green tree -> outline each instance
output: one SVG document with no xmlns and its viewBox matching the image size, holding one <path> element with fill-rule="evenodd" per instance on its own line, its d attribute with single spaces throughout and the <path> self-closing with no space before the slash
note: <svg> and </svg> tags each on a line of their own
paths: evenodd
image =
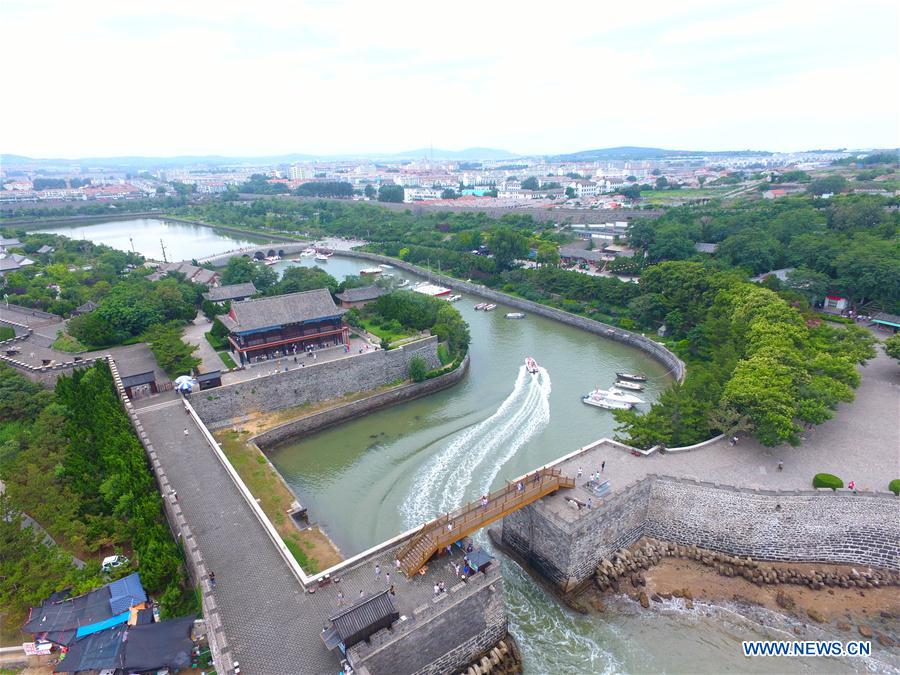
<svg viewBox="0 0 900 675">
<path fill-rule="evenodd" d="M 298 266 L 286 269 L 281 279 L 267 290 L 267 295 L 278 295 L 326 288 L 333 293 L 338 290 L 338 283 L 336 279 L 323 270 L 317 267 L 310 268 Z"/>
<path fill-rule="evenodd" d="M 370 184 L 367 184 L 364 189 L 364 196 L 369 199 L 374 199 L 378 194 L 374 187 Z"/>
<path fill-rule="evenodd" d="M 189 375 L 193 369 L 197 367 L 201 361 L 192 355 L 197 349 L 197 345 L 189 345 L 182 340 L 183 326 L 177 322 L 171 322 L 166 324 L 157 324 L 147 330 L 143 337 L 148 344 L 160 367 L 173 378 L 182 375 Z"/>
<path fill-rule="evenodd" d="M 538 179 L 535 177 L 528 177 L 521 182 L 521 188 L 531 190 L 539 190 Z"/>
<path fill-rule="evenodd" d="M 557 266 L 560 262 L 558 247 L 551 242 L 542 242 L 537 246 L 536 260 L 539 264 Z"/>
<path fill-rule="evenodd" d="M 511 269 L 517 260 L 525 257 L 528 252 L 528 243 L 526 237 L 509 228 L 501 227 L 490 232 L 488 236 L 488 245 L 499 270 Z"/>
<path fill-rule="evenodd" d="M 819 196 L 823 194 L 838 194 L 842 192 L 846 189 L 847 181 L 843 176 L 837 175 L 830 175 L 812 181 L 807 188 L 807 192 L 812 195 Z"/>
<path fill-rule="evenodd" d="M 885 340 L 884 345 L 884 350 L 887 355 L 897 360 L 900 360 L 900 333 L 897 333 Z"/>
<path fill-rule="evenodd" d="M 402 186 L 392 185 L 383 185 L 379 187 L 378 194 L 378 201 L 387 202 L 402 203 L 404 200 L 404 190 Z"/>
<path fill-rule="evenodd" d="M 426 378 L 428 369 L 426 361 L 421 356 L 416 356 L 410 359 L 408 367 L 409 377 L 413 382 L 423 382 Z"/>
</svg>

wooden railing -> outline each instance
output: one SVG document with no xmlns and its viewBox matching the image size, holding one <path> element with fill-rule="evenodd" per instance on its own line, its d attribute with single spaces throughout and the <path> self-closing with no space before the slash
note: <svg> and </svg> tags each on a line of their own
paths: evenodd
<svg viewBox="0 0 900 675">
<path fill-rule="evenodd" d="M 470 503 L 458 510 L 441 516 L 425 524 L 399 552 L 400 567 L 409 578 L 417 573 L 434 553 L 493 522 L 561 488 L 574 488 L 575 480 L 562 474 L 559 469 L 543 468 L 516 482 L 509 482 L 506 486 L 487 495 L 487 503 L 483 504 L 481 500 Z"/>
</svg>

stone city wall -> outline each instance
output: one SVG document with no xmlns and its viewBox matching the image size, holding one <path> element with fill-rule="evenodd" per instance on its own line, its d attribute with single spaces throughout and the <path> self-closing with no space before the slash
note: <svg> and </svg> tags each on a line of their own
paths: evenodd
<svg viewBox="0 0 900 675">
<path fill-rule="evenodd" d="M 183 549 L 186 566 L 193 585 L 201 590 L 200 597 L 203 616 L 206 622 L 208 640 L 217 672 L 229 675 L 233 673 L 231 654 L 215 599 L 208 580 L 201 584 L 208 576 L 204 558 L 178 501 L 172 498 L 173 491 L 170 485 L 168 477 L 127 395 L 115 361 L 109 357 L 108 362 L 118 396 L 128 416 L 134 430 L 146 453 L 162 498 L 163 509 L 171 532 Z"/>
<path fill-rule="evenodd" d="M 468 354 L 457 369 L 448 373 L 420 383 L 412 383 L 401 385 L 397 388 L 329 409 L 277 426 L 250 439 L 264 450 L 272 447 L 288 439 L 304 434 L 309 434 L 397 403 L 421 397 L 442 390 L 459 382 L 466 374 L 469 364 Z"/>
<path fill-rule="evenodd" d="M 349 660 L 358 671 L 377 673 L 414 673 L 418 675 L 435 675 L 458 671 L 478 655 L 493 646 L 506 635 L 507 627 L 502 578 L 498 565 L 494 565 L 484 574 L 476 574 L 466 583 L 460 582 L 443 594 L 414 610 L 411 616 L 373 635 L 367 643 L 363 642 L 351 647 L 348 653 Z"/>
<path fill-rule="evenodd" d="M 900 500 L 890 494 L 823 490 L 765 491 L 652 475 L 605 499 L 592 510 L 582 510 L 575 522 L 565 522 L 539 501 L 503 519 L 502 542 L 566 592 L 588 580 L 601 559 L 645 536 L 761 560 L 857 564 L 895 570 L 900 568 Z"/>
<path fill-rule="evenodd" d="M 191 404 L 209 428 L 225 427 L 233 420 L 251 412 L 269 412 L 308 403 L 332 399 L 356 392 L 374 389 L 407 378 L 409 361 L 416 356 L 424 358 L 430 370 L 441 366 L 437 353 L 437 337 L 432 336 L 389 351 L 380 350 L 264 376 L 196 393 L 191 396 Z"/>
<path fill-rule="evenodd" d="M 663 364 L 677 381 L 683 380 L 686 372 L 684 363 L 663 345 L 645 336 L 558 309 L 493 290 L 485 286 L 434 273 L 407 262 L 382 255 L 358 251 L 340 251 L 336 255 L 360 258 L 393 265 L 397 267 L 426 277 L 439 283 L 452 287 L 454 291 L 461 291 L 475 295 L 522 310 L 546 317 L 633 347 L 642 351 Z"/>
</svg>

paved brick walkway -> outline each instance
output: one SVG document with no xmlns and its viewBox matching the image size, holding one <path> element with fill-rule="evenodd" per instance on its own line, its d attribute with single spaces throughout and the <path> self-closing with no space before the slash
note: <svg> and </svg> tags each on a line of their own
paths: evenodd
<svg viewBox="0 0 900 675">
<path fill-rule="evenodd" d="M 182 340 L 199 348 L 194 355 L 201 359 L 201 366 L 202 372 L 207 372 L 227 369 L 221 358 L 206 338 L 205 333 L 212 329 L 212 325 L 201 312 L 185 329 Z"/>
<path fill-rule="evenodd" d="M 601 461 L 607 462 L 603 477 L 610 481 L 613 492 L 651 473 L 693 478 L 733 485 L 766 489 L 812 489 L 811 480 L 816 473 L 825 472 L 837 475 L 847 483 L 853 479 L 859 489 L 885 492 L 889 481 L 900 476 L 900 364 L 885 355 L 879 346 L 878 356 L 860 370 L 862 379 L 853 403 L 839 405 L 833 419 L 806 432 L 800 446 L 767 448 L 746 437 L 733 447 L 725 440 L 692 451 L 637 457 L 615 446 L 605 447 L 566 462 L 561 468 L 572 475 L 580 465 L 587 475 L 599 470 Z M 776 470 L 779 460 L 784 462 L 783 471 Z"/>
<path fill-rule="evenodd" d="M 320 621 L 299 583 L 290 571 L 198 428 L 184 411 L 179 400 L 139 410 L 138 415 L 178 497 L 179 502 L 203 555 L 209 570 L 215 572 L 217 584 L 213 594 L 221 614 L 224 628 L 233 657 L 245 674 L 336 673 L 339 665 L 337 659 L 325 649 L 319 637 Z"/>
</svg>

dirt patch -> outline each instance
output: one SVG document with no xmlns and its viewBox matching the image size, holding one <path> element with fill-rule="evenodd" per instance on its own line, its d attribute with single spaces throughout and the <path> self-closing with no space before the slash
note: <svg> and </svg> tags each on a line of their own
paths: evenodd
<svg viewBox="0 0 900 675">
<path fill-rule="evenodd" d="M 810 615 L 823 618 L 827 622 L 875 623 L 892 622 L 895 627 L 900 614 L 900 594 L 895 586 L 865 590 L 836 588 L 815 590 L 799 585 L 757 585 L 741 577 L 724 577 L 695 561 L 680 559 L 664 559 L 645 572 L 646 592 L 651 596 L 683 595 L 683 590 L 687 588 L 695 600 L 702 599 L 717 603 L 739 600 L 814 621 Z M 850 566 L 801 563 L 791 563 L 790 567 L 806 572 L 817 571 L 830 571 L 840 574 L 847 574 L 852 570 Z"/>
</svg>

